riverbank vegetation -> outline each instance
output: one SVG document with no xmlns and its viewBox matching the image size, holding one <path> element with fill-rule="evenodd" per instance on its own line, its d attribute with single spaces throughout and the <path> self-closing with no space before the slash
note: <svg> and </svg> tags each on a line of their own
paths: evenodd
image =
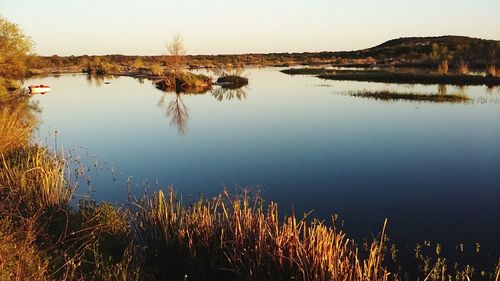
<svg viewBox="0 0 500 281">
<path fill-rule="evenodd" d="M 320 68 L 297 68 L 281 70 L 283 73 L 293 75 L 313 75 L 325 80 L 339 80 L 362 81 L 374 82 L 391 83 L 416 84 L 448 84 L 461 86 L 472 85 L 479 85 L 496 86 L 500 85 L 500 77 L 488 75 L 447 74 L 449 75 L 428 73 L 406 72 L 402 72 L 386 70 L 340 70 Z M 465 66 L 462 66 L 462 72 L 466 71 Z M 440 68 L 445 68 L 447 64 L 441 65 Z M 496 72 L 492 67 L 491 73 Z M 446 69 L 446 73 L 449 71 Z"/>
<path fill-rule="evenodd" d="M 500 77 L 496 77 L 477 75 L 445 75 L 425 74 L 406 72 L 399 72 L 379 71 L 375 70 L 371 71 L 359 71 L 339 70 L 334 73 L 317 75 L 320 78 L 330 80 L 341 80 L 364 81 L 375 82 L 392 83 L 415 84 L 448 84 L 461 86 L 472 85 L 479 85 L 496 86 L 500 85 Z"/>
<path fill-rule="evenodd" d="M 495 40 L 488 40 L 459 36 L 441 36 L 437 37 L 413 37 L 393 39 L 374 47 L 355 51 L 286 53 L 250 54 L 232 55 L 228 54 L 212 55 L 185 55 L 186 61 L 185 65 L 188 69 L 205 68 L 212 68 L 222 65 L 230 65 L 237 66 L 240 62 L 247 66 L 278 66 L 285 67 L 297 65 L 325 65 L 353 67 L 408 67 L 427 68 L 433 70 L 437 70 L 439 64 L 444 60 L 448 61 L 450 68 L 454 69 L 462 63 L 467 63 L 468 67 L 477 71 L 485 71 L 487 65 L 500 66 L 500 42 Z M 165 66 L 167 55 L 145 56 L 111 55 L 97 56 L 90 55 L 76 56 L 54 56 L 32 56 L 28 61 L 28 66 L 34 73 L 71 72 L 80 72 L 85 65 L 85 61 L 92 61 L 96 57 L 107 61 L 117 67 L 123 72 L 133 71 L 138 58 L 142 61 L 144 67 L 148 68 L 155 64 Z"/>
<path fill-rule="evenodd" d="M 389 101 L 394 100 L 404 100 L 429 102 L 448 103 L 461 103 L 469 101 L 470 99 L 469 97 L 463 94 L 437 94 L 415 93 L 408 93 L 388 91 L 349 91 L 348 94 L 355 97 L 368 98 L 372 98 L 372 99 Z"/>
</svg>

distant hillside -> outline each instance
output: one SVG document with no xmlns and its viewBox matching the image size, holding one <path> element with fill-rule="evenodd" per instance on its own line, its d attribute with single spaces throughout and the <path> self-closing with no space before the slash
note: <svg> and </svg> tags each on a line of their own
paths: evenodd
<svg viewBox="0 0 500 281">
<path fill-rule="evenodd" d="M 479 65 L 500 63 L 500 41 L 494 40 L 489 40 L 460 36 L 440 36 L 438 37 L 409 37 L 393 39 L 371 48 L 361 50 L 345 52 L 337 52 L 336 55 L 347 58 L 352 58 L 361 59 L 371 57 L 375 59 L 379 62 L 414 63 L 430 63 L 433 61 L 445 59 L 452 61 L 465 61 L 471 64 Z"/>
</svg>

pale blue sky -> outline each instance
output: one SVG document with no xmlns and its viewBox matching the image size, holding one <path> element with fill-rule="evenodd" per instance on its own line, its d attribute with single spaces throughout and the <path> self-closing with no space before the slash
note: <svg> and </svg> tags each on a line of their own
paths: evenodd
<svg viewBox="0 0 500 281">
<path fill-rule="evenodd" d="M 246 1 L 232 0 L 152 0 L 130 1 L 106 0 L 0 0 L 0 15 L 17 24 L 36 42 L 36 52 L 42 55 L 123 54 L 153 55 L 166 53 L 165 44 L 176 33 L 182 34 L 188 54 L 250 53 L 352 50 L 370 47 L 392 38 L 407 36 L 430 36 L 450 34 L 500 40 L 500 0 L 448 1 L 424 0 L 413 1 L 391 0 L 353 0 L 349 1 L 319 0 L 250 0 Z"/>
</svg>

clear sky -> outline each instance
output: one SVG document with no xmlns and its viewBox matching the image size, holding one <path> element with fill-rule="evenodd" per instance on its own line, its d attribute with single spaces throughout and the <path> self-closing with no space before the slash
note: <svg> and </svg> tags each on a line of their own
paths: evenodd
<svg viewBox="0 0 500 281">
<path fill-rule="evenodd" d="M 500 40 L 500 0 L 440 0 L 417 0 L 413 1 L 393 0 L 250 0 L 246 1 L 232 0 L 65 0 L 0 0 L 0 15 L 19 25 L 36 43 L 36 52 L 41 55 L 122 54 L 153 55 L 166 53 L 165 43 L 177 33 L 182 34 L 188 54 L 256 53 L 349 50 L 367 48 L 397 37 L 410 36 L 460 35 Z"/>
</svg>

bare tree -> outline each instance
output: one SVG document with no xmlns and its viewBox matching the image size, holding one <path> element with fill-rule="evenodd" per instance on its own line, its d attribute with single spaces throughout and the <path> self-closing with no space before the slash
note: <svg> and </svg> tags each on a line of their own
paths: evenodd
<svg viewBox="0 0 500 281">
<path fill-rule="evenodd" d="M 169 53 L 166 60 L 166 65 L 171 68 L 176 76 L 181 73 L 186 63 L 185 51 L 183 39 L 181 38 L 180 34 L 175 34 L 171 41 L 167 43 L 167 49 Z"/>
</svg>

